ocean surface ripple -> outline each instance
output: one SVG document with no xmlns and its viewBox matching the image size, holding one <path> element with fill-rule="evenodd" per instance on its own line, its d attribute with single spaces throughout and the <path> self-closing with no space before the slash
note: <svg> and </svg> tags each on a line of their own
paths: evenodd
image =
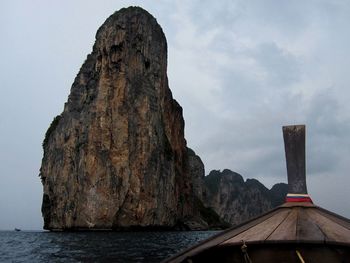
<svg viewBox="0 0 350 263">
<path fill-rule="evenodd" d="M 217 231 L 165 232 L 54 232 L 47 232 L 23 231 L 19 232 L 11 231 L 0 231 L 0 262 L 158 262 L 219 232 Z"/>
</svg>

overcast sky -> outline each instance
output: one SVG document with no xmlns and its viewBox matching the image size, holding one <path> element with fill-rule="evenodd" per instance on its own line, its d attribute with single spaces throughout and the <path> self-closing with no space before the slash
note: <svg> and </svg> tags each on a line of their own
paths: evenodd
<svg viewBox="0 0 350 263">
<path fill-rule="evenodd" d="M 348 193 L 350 189 L 350 88 L 350 1 L 334 0 L 283 1 L 279 0 L 164 1 L 68 0 L 55 1 L 35 0 L 5 0 L 0 2 L 0 89 L 1 93 L 0 114 L 0 229 L 42 229 L 41 209 L 42 187 L 38 176 L 43 152 L 41 146 L 46 130 L 54 117 L 62 112 L 75 76 L 93 45 L 96 31 L 109 15 L 123 7 L 137 5 L 146 9 L 155 17 L 165 33 L 168 44 L 168 70 L 169 84 L 175 98 L 183 107 L 186 126 L 185 131 L 188 144 L 203 160 L 208 174 L 210 170 L 228 168 L 241 174 L 246 178 L 256 178 L 270 188 L 275 182 L 287 182 L 281 126 L 288 124 L 307 124 L 307 175 L 309 192 L 315 203 L 344 216 L 350 217 L 350 201 Z"/>
</svg>

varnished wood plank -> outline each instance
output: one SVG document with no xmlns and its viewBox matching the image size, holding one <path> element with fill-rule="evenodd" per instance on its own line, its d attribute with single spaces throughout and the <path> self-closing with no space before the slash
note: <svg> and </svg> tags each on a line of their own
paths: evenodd
<svg viewBox="0 0 350 263">
<path fill-rule="evenodd" d="M 282 223 L 277 227 L 267 239 L 268 240 L 296 240 L 296 228 L 299 209 L 298 207 L 292 209 L 292 210 Z"/>
<path fill-rule="evenodd" d="M 195 255 L 202 252 L 207 249 L 218 245 L 222 243 L 232 237 L 235 236 L 260 223 L 279 213 L 282 209 L 282 211 L 288 211 L 291 209 L 285 208 L 281 208 L 279 207 L 257 218 L 252 219 L 237 226 L 229 229 L 220 233 L 189 248 L 169 258 L 164 260 L 163 263 L 168 262 L 176 263 L 177 262 L 181 262 L 187 258 Z"/>
<path fill-rule="evenodd" d="M 291 210 L 289 209 L 283 209 L 285 210 L 280 210 L 280 212 L 260 223 L 233 237 L 222 243 L 222 245 L 225 245 L 239 243 L 243 240 L 247 242 L 252 241 L 256 241 L 265 240 L 283 221 L 289 214 Z"/>
<path fill-rule="evenodd" d="M 317 224 L 313 221 L 311 217 L 311 216 L 306 212 L 314 208 L 300 208 L 298 215 L 297 226 L 297 238 L 295 239 L 302 241 L 324 241 L 325 239 L 324 233 L 321 231 Z"/>
<path fill-rule="evenodd" d="M 308 215 L 312 220 L 321 230 L 324 233 L 326 242 L 327 241 L 349 243 L 350 243 L 350 230 L 347 228 L 333 221 L 318 211 L 318 209 L 308 209 L 307 212 Z"/>
<path fill-rule="evenodd" d="M 320 207 L 318 207 L 318 209 L 319 213 L 323 215 L 333 221 L 339 224 L 348 229 L 350 229 L 350 221 L 349 219 L 336 214 L 332 212 L 327 210 Z"/>
</svg>

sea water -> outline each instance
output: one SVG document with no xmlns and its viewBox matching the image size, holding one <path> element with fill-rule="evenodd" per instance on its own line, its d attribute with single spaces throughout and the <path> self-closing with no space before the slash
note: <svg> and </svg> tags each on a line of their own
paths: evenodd
<svg viewBox="0 0 350 263">
<path fill-rule="evenodd" d="M 22 231 L 18 232 L 12 231 L 0 231 L 0 262 L 159 262 L 168 257 L 219 232 L 217 231 L 199 231 L 177 232 L 56 232 Z"/>
</svg>

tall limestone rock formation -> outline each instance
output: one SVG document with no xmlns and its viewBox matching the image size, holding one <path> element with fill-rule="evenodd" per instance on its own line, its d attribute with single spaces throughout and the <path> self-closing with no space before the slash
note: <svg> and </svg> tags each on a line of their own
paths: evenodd
<svg viewBox="0 0 350 263">
<path fill-rule="evenodd" d="M 116 229 L 135 226 L 154 227 L 172 227 L 182 220 L 191 220 L 200 216 L 195 205 L 195 192 L 202 192 L 197 179 L 193 179 L 190 172 L 197 169 L 196 165 L 191 165 L 188 151 L 184 137 L 184 122 L 180 105 L 173 98 L 167 81 L 167 44 L 163 31 L 155 19 L 143 9 L 136 7 L 128 7 L 115 13 L 107 19 L 97 32 L 94 46 L 75 79 L 67 102 L 61 115 L 55 118 L 48 130 L 43 144 L 44 152 L 40 173 L 44 189 L 42 209 L 45 229 Z M 199 219 L 198 228 L 205 223 Z"/>
<path fill-rule="evenodd" d="M 210 172 L 208 176 L 205 177 L 205 183 L 206 189 L 203 202 L 207 206 L 211 208 L 228 223 L 235 225 L 252 218 L 260 215 L 283 203 L 287 193 L 287 184 L 281 183 L 274 185 L 270 190 L 258 181 L 254 179 L 248 179 L 244 182 L 243 177 L 237 173 L 227 169 L 226 169 L 221 172 L 214 170 Z"/>
</svg>

